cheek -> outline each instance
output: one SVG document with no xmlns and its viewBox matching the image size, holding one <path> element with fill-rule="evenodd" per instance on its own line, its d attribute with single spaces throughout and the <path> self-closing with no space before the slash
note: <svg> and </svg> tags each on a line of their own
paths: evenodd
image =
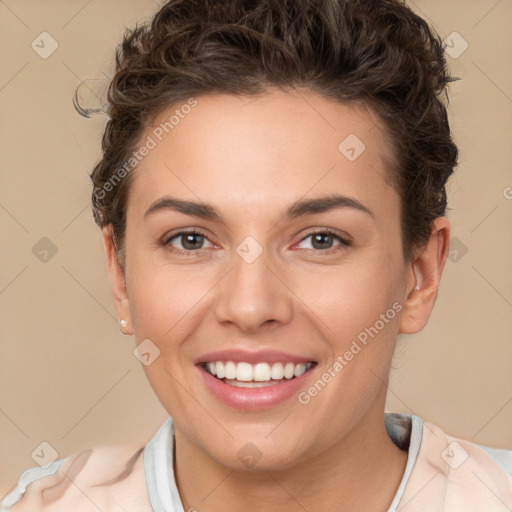
<svg viewBox="0 0 512 512">
<path fill-rule="evenodd" d="M 316 319 L 315 323 L 321 327 L 327 338 L 342 346 L 351 340 L 367 327 L 372 325 L 391 308 L 398 295 L 399 272 L 389 264 L 383 265 L 383 259 L 369 253 L 355 262 L 355 258 L 339 266 L 312 267 L 309 272 L 302 272 L 300 276 L 289 274 L 290 287 L 305 306 L 304 313 L 311 318 Z M 389 316 L 394 316 L 394 309 Z"/>
<path fill-rule="evenodd" d="M 154 338 L 156 343 L 174 338 L 194 317 L 201 308 L 203 300 L 212 286 L 207 272 L 185 271 L 179 268 L 163 267 L 152 267 L 150 272 L 145 275 L 141 273 L 131 282 L 130 295 L 130 303 L 137 339 Z"/>
<path fill-rule="evenodd" d="M 130 306 L 137 344 L 150 340 L 156 348 L 152 348 L 158 355 L 150 364 L 142 366 L 148 381 L 164 408 L 172 415 L 189 408 L 189 395 L 181 391 L 190 376 L 189 360 L 190 356 L 186 351 L 188 345 L 187 341 L 204 318 L 206 312 L 208 292 L 214 284 L 215 280 L 210 284 L 208 277 L 204 272 L 200 275 L 193 271 L 186 272 L 178 267 L 162 266 L 148 266 L 152 271 L 145 274 L 141 272 L 135 272 L 130 283 Z"/>
</svg>

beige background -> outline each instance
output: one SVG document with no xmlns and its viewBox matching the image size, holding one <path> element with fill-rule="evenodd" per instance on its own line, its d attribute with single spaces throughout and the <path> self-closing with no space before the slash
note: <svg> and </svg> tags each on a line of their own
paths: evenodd
<svg viewBox="0 0 512 512">
<path fill-rule="evenodd" d="M 0 130 L 1 152 L 0 222 L 2 239 L 2 262 L 0 266 L 0 440 L 0 494 L 4 494 L 26 468 L 37 465 L 30 455 L 43 440 L 52 444 L 60 458 L 97 443 L 147 442 L 167 416 L 148 384 L 138 360 L 133 356 L 134 340 L 119 334 L 104 263 L 99 229 L 93 223 L 89 205 L 89 173 L 100 154 L 100 140 L 105 120 L 98 116 L 88 120 L 78 116 L 72 105 L 73 92 L 82 79 L 104 78 L 112 73 L 114 46 L 120 41 L 124 27 L 153 14 L 158 3 L 140 0 L 107 1 L 91 0 L 4 0 L 0 2 L 1 73 L 0 78 Z M 461 152 L 460 166 L 448 189 L 453 233 L 467 249 L 467 254 L 452 254 L 444 273 L 439 299 L 427 328 L 416 336 L 403 336 L 396 353 L 387 409 L 418 414 L 454 435 L 492 446 L 512 449 L 512 228 L 512 192 L 512 95 L 512 38 L 509 28 L 512 12 L 511 0 L 417 0 L 409 4 L 432 23 L 443 38 L 456 30 L 470 46 L 457 59 L 447 57 L 453 74 L 463 79 L 451 85 L 450 121 Z M 30 45 L 43 30 L 50 33 L 60 46 L 52 55 L 43 60 Z M 50 238 L 58 252 L 42 263 L 31 250 L 42 237 Z"/>
</svg>

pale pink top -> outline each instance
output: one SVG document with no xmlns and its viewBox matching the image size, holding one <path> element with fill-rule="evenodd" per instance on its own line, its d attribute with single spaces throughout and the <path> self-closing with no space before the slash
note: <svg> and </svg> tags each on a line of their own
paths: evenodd
<svg viewBox="0 0 512 512">
<path fill-rule="evenodd" d="M 68 512 L 72 511 L 99 512 L 184 512 L 173 472 L 174 426 L 170 416 L 147 445 L 140 447 L 97 446 L 56 461 L 44 467 L 30 468 L 21 475 L 17 484 L 0 502 L 0 512 Z M 500 450 L 483 447 L 468 441 L 452 438 L 435 425 L 425 422 L 417 416 L 392 413 L 385 414 L 387 432 L 395 444 L 408 452 L 407 464 L 401 483 L 387 512 L 503 512 L 512 511 L 512 450 Z"/>
</svg>

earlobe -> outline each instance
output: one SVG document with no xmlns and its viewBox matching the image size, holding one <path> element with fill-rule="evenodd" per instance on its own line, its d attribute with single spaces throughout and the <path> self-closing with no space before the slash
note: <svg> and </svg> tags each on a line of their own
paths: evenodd
<svg viewBox="0 0 512 512">
<path fill-rule="evenodd" d="M 123 334 L 133 334 L 128 294 L 126 284 L 125 272 L 120 263 L 115 245 L 113 239 L 111 228 L 110 226 L 105 226 L 102 231 L 104 248 L 107 268 L 109 274 L 115 307 L 118 315 L 120 329 Z"/>
<path fill-rule="evenodd" d="M 427 323 L 436 301 L 442 272 L 448 255 L 450 232 L 450 221 L 445 217 L 440 217 L 434 220 L 431 235 L 427 243 L 416 256 L 414 262 L 410 263 L 410 279 L 413 283 L 412 287 L 408 284 L 399 330 L 400 334 L 413 334 L 423 329 Z"/>
</svg>

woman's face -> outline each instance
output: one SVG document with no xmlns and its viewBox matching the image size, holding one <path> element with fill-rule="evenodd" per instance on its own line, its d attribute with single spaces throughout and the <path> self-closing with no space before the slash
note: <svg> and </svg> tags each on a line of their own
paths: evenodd
<svg viewBox="0 0 512 512">
<path fill-rule="evenodd" d="M 405 263 L 402 253 L 399 194 L 390 186 L 385 163 L 394 161 L 377 118 L 366 109 L 335 103 L 310 92 L 298 94 L 276 91 L 247 99 L 230 95 L 200 96 L 191 108 L 175 106 L 162 114 L 141 140 L 149 149 L 134 173 L 127 206 L 126 251 L 126 297 L 117 303 L 121 318 L 127 318 L 143 351 L 144 370 L 157 396 L 174 420 L 177 436 L 223 465 L 240 469 L 252 461 L 260 468 L 284 468 L 319 454 L 348 436 L 354 427 L 382 422 L 388 373 L 406 299 L 416 283 L 412 265 Z M 241 380 L 238 387 L 210 374 L 209 369 L 221 377 L 223 371 Z"/>
</svg>

